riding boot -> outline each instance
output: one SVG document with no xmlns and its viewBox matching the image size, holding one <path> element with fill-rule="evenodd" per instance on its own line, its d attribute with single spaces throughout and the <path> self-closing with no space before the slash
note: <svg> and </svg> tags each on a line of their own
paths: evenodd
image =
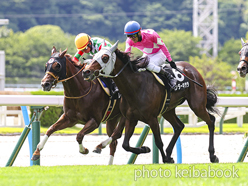
<svg viewBox="0 0 248 186">
<path fill-rule="evenodd" d="M 169 73 L 163 69 L 161 68 L 159 73 L 160 73 L 165 76 L 167 76 L 165 77 L 169 80 L 169 84 L 172 90 L 173 89 L 174 89 L 176 85 L 177 79 L 174 77 Z"/>
</svg>

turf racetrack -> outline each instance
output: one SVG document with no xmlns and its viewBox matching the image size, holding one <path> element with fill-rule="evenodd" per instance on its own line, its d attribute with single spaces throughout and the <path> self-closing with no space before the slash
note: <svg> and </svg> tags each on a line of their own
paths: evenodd
<svg viewBox="0 0 248 186">
<path fill-rule="evenodd" d="M 56 166 L 48 167 L 44 166 L 22 167 L 14 167 L 0 168 L 0 186 L 33 186 L 38 185 L 43 186 L 57 185 L 70 186 L 85 186 L 83 185 L 92 186 L 98 186 L 102 185 L 111 186 L 122 186 L 136 185 L 149 186 L 153 185 L 160 186 L 165 185 L 174 186 L 188 185 L 205 186 L 213 186 L 211 185 L 220 186 L 242 186 L 247 185 L 248 171 L 248 163 L 226 164 L 220 163 L 222 164 L 162 164 L 130 165 L 114 165 L 110 166 L 100 165 L 70 166 Z"/>
</svg>

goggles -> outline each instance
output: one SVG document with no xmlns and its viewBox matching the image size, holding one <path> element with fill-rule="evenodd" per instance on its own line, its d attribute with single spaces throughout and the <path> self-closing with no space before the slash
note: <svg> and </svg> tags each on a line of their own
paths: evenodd
<svg viewBox="0 0 248 186">
<path fill-rule="evenodd" d="M 137 36 L 138 38 L 138 33 L 137 33 L 133 35 L 128 35 L 126 36 L 132 39 L 136 38 Z"/>
</svg>

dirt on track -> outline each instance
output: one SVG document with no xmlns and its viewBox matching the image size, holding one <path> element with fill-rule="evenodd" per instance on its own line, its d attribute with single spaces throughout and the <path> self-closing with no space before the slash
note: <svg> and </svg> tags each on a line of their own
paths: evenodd
<svg viewBox="0 0 248 186">
<path fill-rule="evenodd" d="M 41 152 L 41 156 L 40 165 L 43 166 L 72 165 L 107 165 L 109 158 L 109 147 L 107 146 L 100 155 L 92 152 L 97 145 L 104 140 L 107 139 L 107 135 L 89 135 L 85 136 L 83 143 L 84 146 L 89 149 L 89 154 L 85 155 L 80 154 L 77 142 L 76 141 L 76 135 L 70 135 L 64 136 L 51 136 L 48 140 L 44 148 Z M 182 163 L 210 163 L 208 150 L 209 136 L 204 134 L 205 135 L 181 135 L 182 155 Z M 215 141 L 215 151 L 221 163 L 225 163 L 228 162 L 233 163 L 237 162 L 239 155 L 241 152 L 246 140 L 243 134 L 237 134 L 233 135 L 215 135 L 214 139 Z M 20 136 L 0 136 L 0 167 L 4 167 L 8 160 Z M 27 138 L 13 165 L 14 166 L 30 166 L 29 153 L 29 144 Z M 118 141 L 118 145 L 114 160 L 114 164 L 119 165 L 127 164 L 131 154 L 130 152 L 127 152 L 122 148 L 123 136 Z M 139 155 L 134 164 L 152 164 L 152 152 Z M 167 135 L 163 134 L 162 138 L 165 150 L 172 136 L 171 134 Z M 138 142 L 139 135 L 133 135 L 130 141 L 130 145 L 135 147 L 137 140 Z M 152 135 L 148 135 L 144 145 L 150 147 L 152 149 Z M 175 146 L 172 156 L 177 163 L 177 151 Z M 160 155 L 159 163 L 162 164 L 162 160 Z M 248 157 L 246 157 L 245 162 L 248 162 Z"/>
</svg>

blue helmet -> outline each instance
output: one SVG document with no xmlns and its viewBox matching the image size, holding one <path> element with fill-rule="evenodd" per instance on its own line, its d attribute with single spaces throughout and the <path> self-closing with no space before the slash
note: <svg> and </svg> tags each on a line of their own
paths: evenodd
<svg viewBox="0 0 248 186">
<path fill-rule="evenodd" d="M 127 22 L 124 28 L 124 34 L 129 35 L 133 35 L 139 32 L 141 28 L 139 23 L 135 21 L 131 21 Z"/>
</svg>

